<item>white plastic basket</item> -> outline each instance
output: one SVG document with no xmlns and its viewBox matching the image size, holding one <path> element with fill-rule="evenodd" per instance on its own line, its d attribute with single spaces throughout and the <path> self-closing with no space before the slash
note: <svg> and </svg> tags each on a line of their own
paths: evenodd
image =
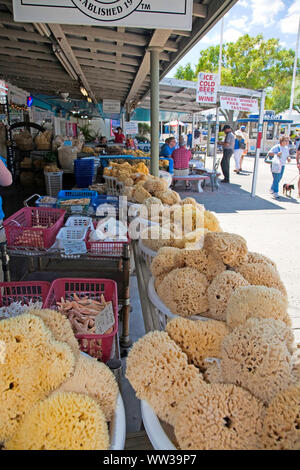
<svg viewBox="0 0 300 470">
<path fill-rule="evenodd" d="M 141 239 L 139 239 L 139 249 L 140 253 L 146 264 L 149 268 L 149 270 L 153 259 L 157 256 L 157 252 L 154 251 L 144 246 L 144 245 Z"/>
<path fill-rule="evenodd" d="M 61 172 L 44 172 L 45 178 L 46 189 L 47 195 L 52 197 L 56 197 L 58 193 L 62 190 L 63 175 L 63 171 L 59 171 Z"/>
<path fill-rule="evenodd" d="M 92 218 L 88 217 L 80 216 L 72 216 L 67 219 L 65 226 L 66 227 L 86 228 L 88 228 L 93 229 L 93 225 Z"/>
<path fill-rule="evenodd" d="M 180 317 L 172 313 L 163 302 L 158 295 L 155 288 L 155 281 L 153 277 L 151 277 L 148 286 L 148 296 L 151 302 L 155 308 L 157 314 L 159 318 L 160 323 L 161 331 L 164 331 L 169 320 Z M 187 318 L 195 321 L 207 321 L 211 319 L 198 315 L 193 316 Z"/>
<path fill-rule="evenodd" d="M 63 249 L 68 246 L 69 248 L 70 242 L 84 242 L 87 232 L 88 228 L 78 227 L 63 227 L 58 233 L 57 237 L 56 238 L 58 246 L 57 245 L 58 249 Z"/>
<path fill-rule="evenodd" d="M 162 426 L 156 414 L 150 405 L 146 401 L 142 400 L 141 403 L 141 412 L 144 426 L 147 433 L 149 439 L 155 451 L 156 450 L 162 450 L 166 451 L 169 450 L 173 451 L 177 449 L 167 435 Z"/>
<path fill-rule="evenodd" d="M 117 178 L 112 177 L 108 176 L 104 176 L 105 182 L 107 186 L 107 194 L 109 195 L 113 195 L 118 196 L 123 194 L 125 186 L 124 183 L 118 181 Z"/>
</svg>

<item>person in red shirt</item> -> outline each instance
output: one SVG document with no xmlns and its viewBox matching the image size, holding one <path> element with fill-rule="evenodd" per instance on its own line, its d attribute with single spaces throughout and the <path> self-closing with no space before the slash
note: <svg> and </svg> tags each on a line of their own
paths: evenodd
<svg viewBox="0 0 300 470">
<path fill-rule="evenodd" d="M 115 130 L 117 131 L 113 130 L 113 131 L 115 138 L 115 143 L 118 144 L 123 144 L 126 138 L 121 127 L 119 127 Z"/>
<path fill-rule="evenodd" d="M 174 176 L 188 176 L 189 174 L 189 161 L 190 161 L 192 157 L 192 153 L 186 148 L 187 143 L 187 139 L 183 136 L 180 136 L 179 143 L 179 148 L 174 150 L 172 154 L 172 156 L 174 163 Z M 188 185 L 185 186 L 188 188 Z"/>
</svg>

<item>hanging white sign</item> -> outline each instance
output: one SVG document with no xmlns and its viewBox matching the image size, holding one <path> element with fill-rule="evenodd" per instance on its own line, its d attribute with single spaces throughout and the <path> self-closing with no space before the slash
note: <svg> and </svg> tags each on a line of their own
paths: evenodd
<svg viewBox="0 0 300 470">
<path fill-rule="evenodd" d="M 218 75 L 212 73 L 200 72 L 198 76 L 197 93 L 197 103 L 206 104 L 217 104 L 218 80 Z"/>
<path fill-rule="evenodd" d="M 247 113 L 257 113 L 259 110 L 258 104 L 258 100 L 257 99 L 245 98 L 229 96 L 221 96 L 220 99 L 220 106 L 222 109 L 239 111 Z"/>
<path fill-rule="evenodd" d="M 192 30 L 192 20 L 193 0 L 174 0 L 170 1 L 152 0 L 42 0 L 13 0 L 14 12 L 14 20 L 22 22 L 30 22 L 88 25 L 124 26 L 144 28 L 169 29 Z"/>
<path fill-rule="evenodd" d="M 114 100 L 105 100 L 104 98 L 103 103 L 103 113 L 108 114 L 120 114 L 121 106 L 120 101 Z"/>
</svg>

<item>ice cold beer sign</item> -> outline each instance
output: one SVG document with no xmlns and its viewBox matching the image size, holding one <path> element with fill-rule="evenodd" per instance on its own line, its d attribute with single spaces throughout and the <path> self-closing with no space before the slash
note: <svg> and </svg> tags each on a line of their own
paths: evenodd
<svg viewBox="0 0 300 470">
<path fill-rule="evenodd" d="M 139 7 L 143 0 L 119 0 L 115 1 L 105 0 L 72 0 L 74 4 L 80 11 L 86 15 L 91 17 L 97 20 L 108 21 L 115 21 L 124 18 L 132 13 Z"/>
<path fill-rule="evenodd" d="M 171 24 L 173 29 L 188 30 L 192 30 L 192 18 L 193 0 L 84 0 L 13 0 L 14 12 L 14 19 L 19 22 L 72 24 L 87 25 L 98 25 L 123 26 L 145 28 L 169 29 Z"/>
</svg>

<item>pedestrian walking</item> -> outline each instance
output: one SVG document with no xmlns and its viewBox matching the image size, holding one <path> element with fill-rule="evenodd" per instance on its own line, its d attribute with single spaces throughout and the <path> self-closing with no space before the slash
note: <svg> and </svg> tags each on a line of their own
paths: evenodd
<svg viewBox="0 0 300 470">
<path fill-rule="evenodd" d="M 235 145 L 235 136 L 232 131 L 232 129 L 230 125 L 225 125 L 222 131 L 225 132 L 226 136 L 224 142 L 218 142 L 219 145 L 223 147 L 223 157 L 221 162 L 221 166 L 224 177 L 224 179 L 220 182 L 225 183 L 229 183 L 230 181 L 230 159 L 233 154 Z"/>
<path fill-rule="evenodd" d="M 279 198 L 279 184 L 283 176 L 285 168 L 286 162 L 290 162 L 292 160 L 289 156 L 289 137 L 285 135 L 280 137 L 280 143 L 274 146 L 268 153 L 266 160 L 267 162 L 271 163 L 271 170 L 273 178 L 273 182 L 269 192 L 273 195 L 274 200 Z"/>
<path fill-rule="evenodd" d="M 300 139 L 297 143 L 297 148 L 296 157 L 297 167 L 299 172 L 298 187 L 298 196 L 300 199 Z"/>
</svg>

